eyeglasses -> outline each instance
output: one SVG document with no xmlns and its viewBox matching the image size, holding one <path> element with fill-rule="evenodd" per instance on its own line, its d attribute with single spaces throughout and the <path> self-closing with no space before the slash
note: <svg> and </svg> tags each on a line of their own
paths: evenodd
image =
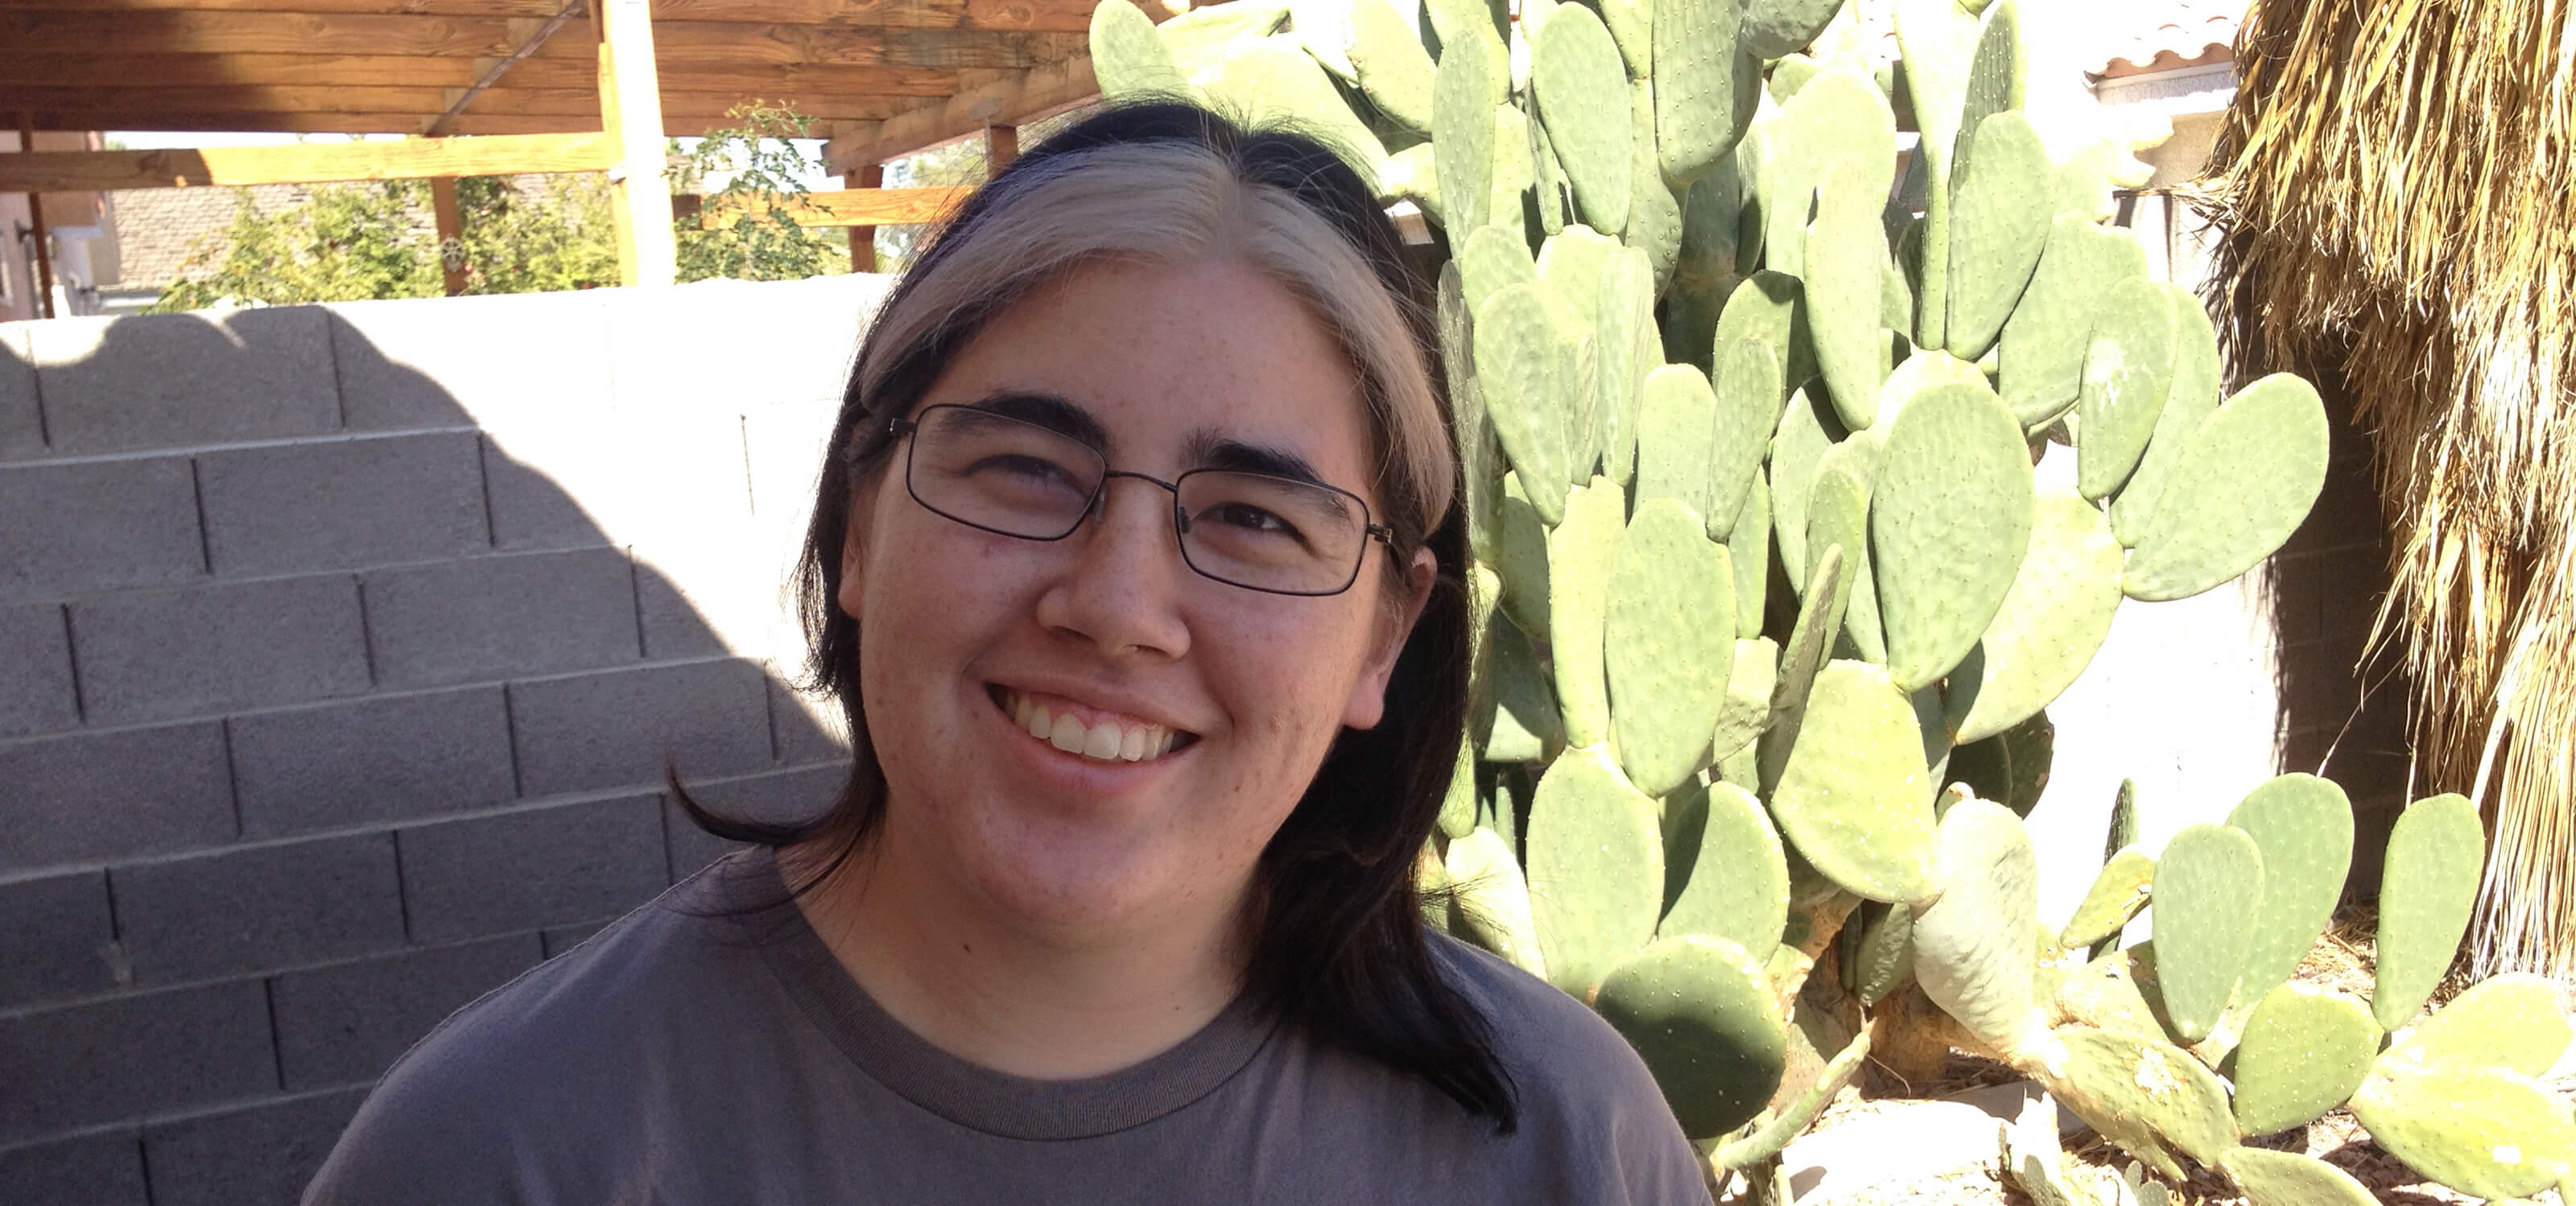
<svg viewBox="0 0 2576 1206">
<path fill-rule="evenodd" d="M 1191 470 L 1168 482 L 1140 473 L 1110 469 L 1101 451 L 1056 429 L 978 408 L 943 404 L 925 408 L 916 419 L 893 421 L 888 434 L 912 437 L 906 460 L 906 487 L 913 498 L 931 512 L 982 531 L 1041 542 L 1065 539 L 1101 508 L 1110 479 L 1135 478 L 1171 492 L 1175 534 L 1184 563 L 1202 576 L 1247 589 L 1284 595 L 1325 596 L 1342 593 L 1354 583 L 1371 541 L 1389 542 L 1392 529 L 1372 523 L 1366 503 L 1354 493 L 1318 483 L 1263 473 L 1215 469 Z"/>
</svg>

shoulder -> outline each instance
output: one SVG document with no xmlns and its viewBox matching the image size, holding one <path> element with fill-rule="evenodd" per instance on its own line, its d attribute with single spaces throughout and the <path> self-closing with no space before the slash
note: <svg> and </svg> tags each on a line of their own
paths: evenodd
<svg viewBox="0 0 2576 1206">
<path fill-rule="evenodd" d="M 724 981 L 747 970 L 756 953 L 727 939 L 741 927 L 722 913 L 711 867 L 612 924 L 571 951 L 541 964 L 456 1012 L 397 1060 L 362 1104 L 307 1193 L 307 1204 L 576 1200 L 583 1196 L 580 1164 L 614 1154 L 564 1140 L 575 1130 L 605 1138 L 637 1131 L 635 1114 L 652 1100 L 648 1080 L 668 1074 L 668 1041 Z"/>
<path fill-rule="evenodd" d="M 1631 1202 L 1705 1201 L 1698 1156 L 1679 1128 L 1650 1072 L 1627 1041 L 1595 1012 L 1561 990 L 1487 952 L 1435 932 L 1431 936 L 1434 957 L 1445 977 L 1485 1017 L 1496 1053 L 1512 1076 L 1520 1117 L 1515 1139 L 1535 1150 L 1586 1154 L 1591 1173 L 1626 1187 Z"/>
</svg>

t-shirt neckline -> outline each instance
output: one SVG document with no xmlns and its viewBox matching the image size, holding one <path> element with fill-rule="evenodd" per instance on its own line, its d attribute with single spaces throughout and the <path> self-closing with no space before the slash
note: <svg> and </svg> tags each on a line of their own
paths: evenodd
<svg viewBox="0 0 2576 1206">
<path fill-rule="evenodd" d="M 971 1063 L 930 1044 L 884 1011 L 848 973 L 795 906 L 788 903 L 758 922 L 763 963 L 819 1029 L 866 1075 L 926 1111 L 964 1127 L 1001 1137 L 1026 1140 L 1075 1140 L 1111 1134 L 1153 1121 L 1199 1100 L 1242 1070 L 1274 1035 L 1277 1023 L 1244 992 L 1212 1021 L 1176 1046 L 1125 1069 L 1090 1078 L 1055 1082 L 1016 1076 Z M 784 888 L 773 854 L 763 851 L 739 881 L 768 900 L 778 900 Z"/>
</svg>

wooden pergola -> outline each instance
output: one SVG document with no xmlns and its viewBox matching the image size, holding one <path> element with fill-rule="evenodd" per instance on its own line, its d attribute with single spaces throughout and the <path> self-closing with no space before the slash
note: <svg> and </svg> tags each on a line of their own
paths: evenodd
<svg viewBox="0 0 2576 1206">
<path fill-rule="evenodd" d="M 613 181 L 622 279 L 631 284 L 668 283 L 674 272 L 665 136 L 694 136 L 728 124 L 727 110 L 759 98 L 817 119 L 829 166 L 850 189 L 816 194 L 799 222 L 852 227 L 853 258 L 861 258 L 873 226 L 932 220 L 954 201 L 956 189 L 880 189 L 885 161 L 987 131 L 996 166 L 1014 153 L 1016 125 L 1078 105 L 1098 94 L 1084 44 L 1093 0 L 0 0 L 0 113 L 14 117 L 25 149 L 35 130 L 257 131 L 409 134 L 405 140 L 188 150 L 0 154 L 0 193 L 427 178 L 437 183 L 442 238 L 453 236 L 455 177 L 605 171 Z M 1178 10 L 1146 3 L 1156 20 Z"/>
</svg>

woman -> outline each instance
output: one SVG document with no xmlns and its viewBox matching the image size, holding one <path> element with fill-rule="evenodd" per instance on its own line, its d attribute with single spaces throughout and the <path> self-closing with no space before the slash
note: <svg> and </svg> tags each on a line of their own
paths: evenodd
<svg viewBox="0 0 2576 1206">
<path fill-rule="evenodd" d="M 857 751 L 849 785 L 819 822 L 772 828 L 695 814 L 713 832 L 756 844 L 458 1014 L 403 1058 L 361 1110 L 306 1198 L 321 1203 L 1268 1201 L 1704 1202 L 1694 1156 L 1634 1053 L 1579 1002 L 1423 927 L 1412 878 L 1460 740 L 1468 649 L 1456 463 L 1426 357 L 1421 289 L 1365 183 L 1317 143 L 1166 104 L 1107 110 L 1059 134 L 978 192 L 884 304 L 859 354 L 822 480 L 801 576 L 817 683 L 842 699 Z"/>
</svg>

